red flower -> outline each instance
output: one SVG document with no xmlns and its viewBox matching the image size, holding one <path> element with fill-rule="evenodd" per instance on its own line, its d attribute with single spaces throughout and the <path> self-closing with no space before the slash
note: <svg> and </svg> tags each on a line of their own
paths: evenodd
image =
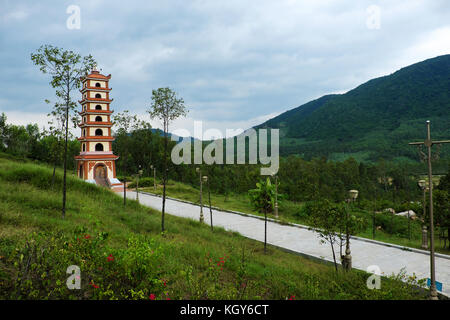
<svg viewBox="0 0 450 320">
<path fill-rule="evenodd" d="M 83 237 L 86 239 L 90 239 L 92 237 L 88 234 L 87 234 Z"/>
<path fill-rule="evenodd" d="M 108 261 L 114 261 L 114 258 L 112 254 L 110 254 L 107 258 Z"/>
<path fill-rule="evenodd" d="M 288 300 L 295 300 L 295 296 L 293 295 L 291 296 L 290 296 Z"/>
<path fill-rule="evenodd" d="M 156 297 L 153 293 L 149 295 L 149 299 L 151 300 L 155 300 Z"/>
<path fill-rule="evenodd" d="M 90 285 L 95 288 L 96 288 L 96 289 L 100 287 L 91 281 Z"/>
</svg>

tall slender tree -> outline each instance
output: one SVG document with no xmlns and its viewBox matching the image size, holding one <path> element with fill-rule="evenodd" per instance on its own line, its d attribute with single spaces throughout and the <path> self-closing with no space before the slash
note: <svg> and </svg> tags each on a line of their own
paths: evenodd
<svg viewBox="0 0 450 320">
<path fill-rule="evenodd" d="M 170 123 L 181 116 L 186 116 L 188 112 L 184 104 L 184 100 L 182 98 L 178 98 L 176 92 L 167 87 L 165 88 L 159 88 L 156 90 L 152 90 L 152 102 L 148 111 L 151 118 L 156 118 L 161 120 L 163 124 L 164 137 L 163 178 L 163 187 L 162 210 L 162 218 L 161 222 L 162 232 L 165 230 L 164 225 L 165 206 L 166 194 L 166 185 L 168 174 L 168 132 Z"/>
<path fill-rule="evenodd" d="M 50 45 L 44 45 L 31 54 L 31 59 L 33 63 L 39 67 L 41 72 L 51 75 L 50 85 L 56 90 L 56 97 L 64 102 L 60 105 L 55 109 L 56 112 L 64 115 L 64 153 L 63 157 L 64 165 L 63 186 L 62 217 L 65 218 L 66 206 L 66 186 L 67 164 L 67 155 L 69 119 L 76 106 L 76 102 L 72 100 L 71 94 L 75 90 L 81 88 L 81 77 L 85 75 L 97 64 L 91 55 L 83 57 L 79 54 L 72 51 Z"/>
</svg>

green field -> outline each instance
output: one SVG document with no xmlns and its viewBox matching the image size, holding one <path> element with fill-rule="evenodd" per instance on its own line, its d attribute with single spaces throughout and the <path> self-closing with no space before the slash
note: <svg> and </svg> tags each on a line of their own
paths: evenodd
<svg viewBox="0 0 450 320">
<path fill-rule="evenodd" d="M 209 227 L 192 220 L 166 216 L 166 232 L 161 235 L 160 228 L 161 220 L 160 213 L 129 200 L 125 208 L 121 198 L 111 192 L 69 176 L 68 183 L 68 197 L 66 219 L 61 218 L 61 194 L 60 189 L 62 174 L 58 169 L 55 189 L 51 188 L 51 168 L 32 163 L 6 159 L 0 156 L 0 299 L 150 299 L 284 299 L 295 296 L 295 299 L 422 299 L 424 293 L 401 281 L 402 275 L 384 279 L 385 283 L 380 290 L 369 290 L 366 286 L 367 274 L 356 270 L 349 273 L 335 272 L 333 267 L 270 247 L 267 254 L 263 254 L 263 244 L 216 227 L 213 233 Z M 66 270 L 71 264 L 81 267 L 81 290 L 69 290 L 66 286 Z M 416 284 L 414 279 L 404 279 Z"/>
</svg>

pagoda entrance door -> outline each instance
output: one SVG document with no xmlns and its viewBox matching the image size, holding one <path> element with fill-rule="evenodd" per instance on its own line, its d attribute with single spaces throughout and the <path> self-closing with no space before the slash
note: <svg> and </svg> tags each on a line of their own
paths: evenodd
<svg viewBox="0 0 450 320">
<path fill-rule="evenodd" d="M 101 164 L 100 164 L 96 166 L 94 170 L 94 179 L 99 178 L 107 178 L 107 170 L 105 165 Z"/>
<path fill-rule="evenodd" d="M 110 187 L 107 177 L 107 169 L 105 165 L 103 164 L 99 164 L 94 167 L 94 180 L 95 180 L 97 185 L 105 186 L 106 187 Z"/>
</svg>

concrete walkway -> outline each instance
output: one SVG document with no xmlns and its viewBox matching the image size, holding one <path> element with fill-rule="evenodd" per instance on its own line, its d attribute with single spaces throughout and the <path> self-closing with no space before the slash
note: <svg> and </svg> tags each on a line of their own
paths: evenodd
<svg viewBox="0 0 450 320">
<path fill-rule="evenodd" d="M 415 249 L 411 251 L 405 250 L 398 246 L 384 245 L 375 241 L 353 238 L 350 243 L 353 267 L 367 272 L 367 267 L 374 265 L 379 267 L 383 275 L 398 274 L 403 267 L 408 275 L 415 273 L 419 279 L 430 277 L 430 261 L 429 254 L 425 251 Z M 284 225 L 269 220 L 267 228 L 267 243 L 301 254 L 333 262 L 332 254 L 329 244 L 321 245 L 317 234 L 303 226 Z M 264 241 L 264 221 L 260 218 L 254 216 L 223 211 L 213 209 L 213 225 L 222 227 L 227 230 L 237 232 L 246 237 L 259 241 Z M 166 213 L 177 216 L 199 220 L 200 207 L 194 204 L 172 199 L 166 199 Z M 444 255 L 436 256 L 436 280 L 443 283 L 443 294 L 450 297 L 450 257 Z M 139 203 L 161 211 L 163 198 L 156 196 L 139 192 Z M 203 208 L 205 224 L 210 224 L 210 214 L 208 206 Z M 136 199 L 136 192 L 127 190 L 127 198 Z M 337 247 L 336 251 L 339 256 L 339 248 Z"/>
</svg>

